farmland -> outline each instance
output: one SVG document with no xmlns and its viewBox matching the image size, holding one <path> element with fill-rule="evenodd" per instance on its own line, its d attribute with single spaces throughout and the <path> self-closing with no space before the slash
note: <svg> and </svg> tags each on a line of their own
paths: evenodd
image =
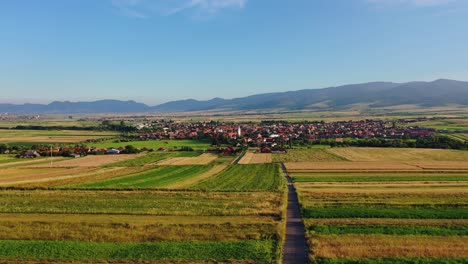
<svg viewBox="0 0 468 264">
<path fill-rule="evenodd" d="M 311 260 L 320 263 L 373 262 L 390 263 L 397 261 L 423 263 L 463 263 L 468 256 L 463 243 L 468 236 L 468 152 L 451 150 L 383 148 L 307 148 L 293 149 L 281 154 L 259 153 L 251 149 L 239 160 L 237 155 L 209 154 L 201 151 L 211 146 L 211 142 L 196 140 L 122 140 L 123 137 L 108 139 L 114 133 L 97 132 L 93 136 L 105 138 L 89 144 L 98 147 L 120 147 L 130 145 L 140 148 L 165 149 L 161 151 L 144 150 L 138 154 L 93 155 L 77 158 L 44 158 L 20 160 L 8 155 L 0 155 L 0 260 L 16 261 L 47 262 L 51 258 L 59 262 L 111 262 L 120 263 L 140 261 L 146 263 L 279 263 L 285 234 L 286 182 L 279 163 L 284 163 L 298 192 Z M 50 140 L 63 140 L 63 131 L 57 131 Z M 192 148 L 198 151 L 182 151 L 182 147 Z M 42 136 L 40 130 L 36 137 Z"/>
<path fill-rule="evenodd" d="M 46 131 L 38 130 L 0 130 L 0 142 L 3 143 L 13 144 L 24 143 L 74 143 L 83 142 L 90 139 L 99 139 L 112 138 L 118 136 L 118 134 L 113 132 L 88 131 L 72 130 L 51 131 L 47 130 Z"/>
<path fill-rule="evenodd" d="M 211 142 L 204 140 L 145 140 L 123 141 L 118 140 L 112 139 L 114 140 L 107 140 L 99 142 L 89 144 L 90 146 L 100 148 L 107 148 L 114 147 L 112 148 L 124 147 L 128 145 L 131 145 L 137 148 L 145 148 L 152 149 L 156 150 L 160 148 L 177 150 L 183 147 L 190 147 L 196 150 L 205 150 L 211 146 Z"/>
<path fill-rule="evenodd" d="M 269 153 L 253 153 L 249 152 L 245 154 L 239 162 L 239 164 L 256 164 L 271 163 L 272 161 L 272 155 Z"/>
<path fill-rule="evenodd" d="M 468 236 L 468 177 L 466 173 L 466 152 L 439 150 L 423 150 L 351 148 L 327 149 L 327 151 L 350 160 L 343 162 L 328 162 L 326 167 L 322 162 L 295 162 L 285 163 L 298 190 L 312 260 L 318 263 L 344 263 L 356 261 L 360 263 L 390 263 L 394 262 L 435 263 L 463 263 L 468 256 L 465 240 Z"/>
<path fill-rule="evenodd" d="M 284 180 L 280 173 L 278 164 L 251 164 L 249 165 L 237 165 L 231 166 L 227 169 L 214 177 L 209 178 L 205 181 L 201 182 L 193 187 L 194 189 L 211 190 L 225 190 L 248 191 L 256 190 L 275 191 L 281 190 L 285 184 Z"/>
<path fill-rule="evenodd" d="M 173 152 L 145 152 L 134 155 L 91 155 L 75 159 L 49 158 L 8 163 L 12 156 L 3 156 L 5 167 L 0 169 L 0 185 L 8 186 L 0 191 L 0 260 L 7 259 L 14 261 L 26 259 L 36 262 L 52 258 L 56 261 L 89 262 L 111 261 L 120 262 L 144 261 L 206 263 L 211 261 L 241 263 L 268 263 L 277 262 L 281 253 L 282 219 L 284 207 L 283 189 L 284 181 L 277 164 L 251 165 L 230 165 L 235 157 L 177 151 Z M 212 185 L 227 179 L 226 184 L 213 189 Z"/>
</svg>

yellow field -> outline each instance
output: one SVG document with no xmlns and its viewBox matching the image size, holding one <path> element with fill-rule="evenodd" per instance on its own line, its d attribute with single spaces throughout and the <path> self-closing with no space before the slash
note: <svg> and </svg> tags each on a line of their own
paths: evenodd
<svg viewBox="0 0 468 264">
<path fill-rule="evenodd" d="M 351 258 L 369 258 L 392 257 L 455 257 L 468 256 L 468 250 L 466 243 L 468 237 L 464 236 L 415 236 L 369 235 L 316 235 L 313 243 L 316 254 L 315 257 L 321 257 L 338 258 L 342 257 Z"/>
<path fill-rule="evenodd" d="M 420 167 L 426 170 L 468 170 L 468 161 L 444 161 L 438 162 L 422 161 L 418 161 L 416 162 L 408 162 L 407 164 L 415 166 Z"/>
<path fill-rule="evenodd" d="M 73 175 L 69 177 L 73 177 L 75 175 L 88 170 L 85 168 L 78 167 L 76 168 L 55 168 L 41 169 L 43 168 L 35 169 L 31 169 L 27 168 L 21 169 L 7 169 L 3 172 L 5 173 L 0 179 L 0 185 L 14 185 L 23 183 L 52 180 L 61 177 L 65 175 Z"/>
<path fill-rule="evenodd" d="M 449 150 L 439 149 L 427 149 L 405 148 L 356 148 L 334 148 L 325 150 L 331 153 L 345 158 L 351 161 L 380 161 L 384 162 L 391 161 L 464 161 L 468 161 L 468 151 Z"/>
<path fill-rule="evenodd" d="M 179 157 L 171 158 L 158 162 L 157 165 L 182 165 L 207 165 L 211 163 L 218 158 L 218 156 L 214 154 L 210 154 L 206 153 L 196 157 Z"/>
<path fill-rule="evenodd" d="M 135 158 L 140 155 L 128 155 L 120 154 L 118 155 L 91 155 L 84 157 L 79 158 L 69 159 L 65 161 L 56 162 L 51 165 L 51 163 L 36 165 L 27 166 L 31 168 L 60 167 L 64 168 L 69 167 L 97 167 L 108 164 L 122 161 Z"/>
<path fill-rule="evenodd" d="M 20 167 L 23 166 L 33 164 L 44 163 L 48 163 L 49 165 L 51 160 L 52 161 L 54 162 L 63 160 L 65 158 L 59 157 L 54 157 L 50 158 L 45 158 L 25 159 L 17 159 L 18 161 L 1 164 L 0 163 L 0 168 Z"/>
<path fill-rule="evenodd" d="M 338 172 L 343 171 L 370 171 L 368 172 L 377 171 L 422 171 L 423 169 L 419 167 L 411 165 L 401 162 L 292 162 L 288 163 L 284 163 L 289 172 L 323 171 L 334 171 Z"/>
<path fill-rule="evenodd" d="M 249 152 L 245 154 L 239 162 L 239 164 L 256 164 L 271 163 L 272 161 L 272 157 L 271 153 L 253 153 Z"/>
</svg>

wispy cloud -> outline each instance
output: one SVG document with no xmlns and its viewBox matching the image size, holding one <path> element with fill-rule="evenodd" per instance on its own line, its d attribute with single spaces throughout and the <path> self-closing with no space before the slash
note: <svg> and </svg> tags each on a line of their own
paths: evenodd
<svg viewBox="0 0 468 264">
<path fill-rule="evenodd" d="M 112 0 L 113 7 L 116 7 L 121 14 L 126 16 L 138 18 L 147 18 L 154 15 L 167 16 L 185 12 L 193 12 L 204 15 L 213 15 L 225 9 L 240 9 L 244 8 L 248 0 Z"/>
<path fill-rule="evenodd" d="M 366 0 L 372 3 L 380 4 L 395 5 L 399 5 L 403 4 L 423 7 L 426 6 L 434 6 L 443 5 L 456 2 L 460 0 Z"/>
</svg>

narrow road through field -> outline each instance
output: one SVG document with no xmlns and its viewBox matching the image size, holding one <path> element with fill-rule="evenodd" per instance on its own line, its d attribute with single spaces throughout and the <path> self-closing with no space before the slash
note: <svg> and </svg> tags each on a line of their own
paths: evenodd
<svg viewBox="0 0 468 264">
<path fill-rule="evenodd" d="M 293 264 L 308 263 L 308 250 L 305 237 L 305 228 L 301 216 L 297 193 L 284 165 L 285 164 L 281 164 L 283 171 L 283 173 L 286 178 L 288 182 L 288 200 L 286 226 L 286 235 L 285 242 L 283 246 L 283 264 Z"/>
</svg>

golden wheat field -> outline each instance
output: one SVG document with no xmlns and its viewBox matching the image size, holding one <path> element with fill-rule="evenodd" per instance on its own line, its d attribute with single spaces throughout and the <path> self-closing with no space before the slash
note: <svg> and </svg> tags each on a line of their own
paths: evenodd
<svg viewBox="0 0 468 264">
<path fill-rule="evenodd" d="M 380 161 L 384 162 L 391 161 L 424 161 L 428 162 L 435 161 L 464 161 L 468 162 L 468 152 L 466 151 L 453 150 L 437 149 L 395 148 L 364 148 L 351 147 L 347 148 L 337 148 L 327 149 L 326 151 L 342 157 L 352 161 Z"/>
<path fill-rule="evenodd" d="M 315 257 L 340 258 L 363 258 L 400 257 L 430 257 L 435 258 L 468 256 L 468 248 L 466 244 L 468 236 L 452 236 L 448 237 L 444 236 L 398 236 L 374 234 L 375 235 L 315 235 L 314 248 L 316 253 Z"/>
<path fill-rule="evenodd" d="M 338 172 L 342 171 L 346 172 L 361 171 L 393 171 L 397 172 L 402 171 L 422 171 L 422 168 L 402 162 L 393 162 L 388 162 L 291 162 L 285 163 L 286 168 L 291 172 L 324 171 L 334 171 Z"/>
<path fill-rule="evenodd" d="M 32 168 L 55 168 L 60 167 L 64 168 L 69 167 L 97 167 L 116 162 L 124 161 L 126 160 L 135 158 L 141 155 L 141 154 L 136 155 L 132 154 L 120 154 L 118 155 L 91 155 L 83 157 L 71 159 L 66 160 L 52 163 L 52 164 L 48 163 L 37 165 L 32 165 L 27 167 Z"/>
<path fill-rule="evenodd" d="M 239 164 L 256 164 L 271 163 L 272 161 L 272 154 L 270 153 L 253 153 L 249 152 L 245 154 L 239 162 Z"/>
<path fill-rule="evenodd" d="M 178 157 L 166 159 L 161 161 L 156 164 L 158 165 L 174 165 L 178 166 L 191 165 L 207 165 L 211 163 L 218 158 L 218 156 L 214 154 L 205 153 L 201 155 L 196 157 Z"/>
</svg>

